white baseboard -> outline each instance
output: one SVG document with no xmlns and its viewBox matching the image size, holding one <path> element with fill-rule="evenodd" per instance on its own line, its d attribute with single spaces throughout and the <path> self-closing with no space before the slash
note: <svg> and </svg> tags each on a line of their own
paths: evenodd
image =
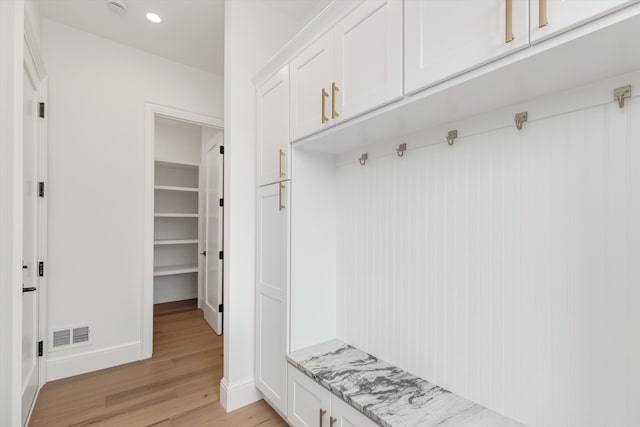
<svg viewBox="0 0 640 427">
<path fill-rule="evenodd" d="M 254 378 L 252 377 L 241 381 L 235 382 L 230 385 L 225 377 L 222 379 L 220 389 L 220 402 L 227 412 L 230 412 L 262 399 L 263 399 L 262 393 L 256 388 Z"/>
<path fill-rule="evenodd" d="M 116 346 L 75 354 L 69 356 L 55 357 L 49 356 L 47 360 L 47 381 L 52 381 L 103 369 L 140 360 L 141 348 L 141 342 L 134 342 Z"/>
</svg>

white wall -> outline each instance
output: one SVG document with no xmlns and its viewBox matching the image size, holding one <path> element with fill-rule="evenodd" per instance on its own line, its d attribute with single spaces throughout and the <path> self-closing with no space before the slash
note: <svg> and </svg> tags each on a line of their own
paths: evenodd
<svg viewBox="0 0 640 427">
<path fill-rule="evenodd" d="M 259 399 L 260 395 L 254 384 L 254 338 L 255 258 L 256 140 L 255 89 L 251 79 L 266 63 L 269 58 L 289 40 L 300 27 L 300 23 L 278 11 L 277 7 L 283 1 L 269 1 L 251 0 L 237 1 L 225 0 L 225 101 L 225 232 L 224 289 L 225 306 L 224 315 L 225 341 L 224 376 L 221 386 L 221 402 L 227 410 L 232 410 Z"/>
<path fill-rule="evenodd" d="M 597 426 L 640 426 L 640 225 L 640 145 L 640 104 L 632 100 L 621 110 L 608 97 L 610 86 L 604 85 L 602 104 L 528 122 L 520 133 L 512 126 L 458 139 L 452 148 L 444 143 L 408 151 L 400 160 L 390 146 L 385 157 L 370 159 L 365 168 L 357 164 L 356 158 L 338 167 L 338 297 L 338 337 L 381 358 L 532 427 Z M 563 98 L 549 99 L 548 106 L 560 103 Z M 570 101 L 584 98 L 578 93 Z"/>
<path fill-rule="evenodd" d="M 17 427 L 21 419 L 21 322 L 22 316 L 21 309 L 22 299 L 21 288 L 22 230 L 22 147 L 23 45 L 24 5 L 22 1 L 1 1 L 0 6 L 0 84 L 0 163 L 0 339 L 2 343 L 0 347 L 0 426 Z"/>
<path fill-rule="evenodd" d="M 46 20 L 44 30 L 45 63 L 49 73 L 49 181 L 48 185 L 49 219 L 49 328 L 91 322 L 92 346 L 50 354 L 48 361 L 48 380 L 136 360 L 140 357 L 144 190 L 144 104 L 151 102 L 215 117 L 223 117 L 222 91 L 223 85 L 221 77 L 158 57 Z"/>
</svg>

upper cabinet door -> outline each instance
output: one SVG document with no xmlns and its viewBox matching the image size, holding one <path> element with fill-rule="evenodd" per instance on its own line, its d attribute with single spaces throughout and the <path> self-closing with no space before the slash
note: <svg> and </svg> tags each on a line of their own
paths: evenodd
<svg viewBox="0 0 640 427">
<path fill-rule="evenodd" d="M 289 172 L 289 71 L 287 66 L 257 90 L 257 165 L 258 187 L 290 178 Z"/>
<path fill-rule="evenodd" d="M 393 101 L 402 97 L 402 0 L 370 0 L 362 3 L 336 25 L 333 31 L 334 45 L 334 80 L 331 87 L 331 106 L 328 117 L 335 121 L 347 119 Z"/>
<path fill-rule="evenodd" d="M 530 22 L 531 28 L 531 39 L 532 43 L 537 43 L 559 33 L 569 30 L 574 27 L 631 4 L 639 2 L 637 0 L 531 0 L 531 18 Z"/>
<path fill-rule="evenodd" d="M 405 92 L 410 93 L 437 83 L 529 46 L 528 0 L 405 0 Z"/>
<path fill-rule="evenodd" d="M 331 87 L 333 68 L 333 52 L 332 33 L 328 32 L 297 56 L 290 64 L 290 77 L 291 139 L 296 140 L 321 130 L 329 125 L 331 110 Z"/>
</svg>

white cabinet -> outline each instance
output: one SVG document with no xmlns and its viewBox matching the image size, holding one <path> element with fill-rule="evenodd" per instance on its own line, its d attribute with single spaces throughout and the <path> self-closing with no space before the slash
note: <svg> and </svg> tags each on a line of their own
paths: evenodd
<svg viewBox="0 0 640 427">
<path fill-rule="evenodd" d="M 286 357 L 288 349 L 288 331 L 289 233 L 288 182 L 282 182 L 258 188 L 257 202 L 257 221 L 256 298 L 256 385 L 262 392 L 271 405 L 285 413 L 287 400 Z"/>
<path fill-rule="evenodd" d="M 528 0 L 405 0 L 405 93 L 411 93 L 442 81 L 529 46 L 528 7 Z"/>
<path fill-rule="evenodd" d="M 531 10 L 530 14 L 531 18 L 530 22 L 531 28 L 530 32 L 532 43 L 536 43 L 611 12 L 634 3 L 639 3 L 635 0 L 531 0 L 530 5 Z"/>
<path fill-rule="evenodd" d="M 280 181 L 289 178 L 289 70 L 288 65 L 260 87 L 257 92 L 257 157 L 258 161 L 257 168 L 258 185 L 260 186 Z"/>
<path fill-rule="evenodd" d="M 403 96 L 402 79 L 402 0 L 368 0 L 355 9 L 350 14 L 337 24 L 333 31 L 334 55 L 334 84 L 331 88 L 331 97 L 332 105 L 330 118 L 336 121 L 347 119 L 398 99 Z"/>
<path fill-rule="evenodd" d="M 321 427 L 325 426 L 336 427 L 376 427 L 375 423 L 307 376 L 292 365 L 288 365 L 289 402 L 288 421 L 294 427 Z"/>
<path fill-rule="evenodd" d="M 291 140 L 297 140 L 355 116 L 402 97 L 402 0 L 370 0 L 361 2 L 332 29 L 303 51 L 290 63 L 291 83 Z"/>
</svg>

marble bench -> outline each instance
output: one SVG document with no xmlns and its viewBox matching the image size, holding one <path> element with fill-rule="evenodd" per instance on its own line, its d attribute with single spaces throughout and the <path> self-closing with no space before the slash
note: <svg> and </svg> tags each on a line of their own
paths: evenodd
<svg viewBox="0 0 640 427">
<path fill-rule="evenodd" d="M 431 427 L 523 427 L 524 425 L 461 397 L 338 340 L 334 340 L 292 353 L 287 356 L 290 364 L 379 425 L 385 427 L 401 427 L 410 426 Z"/>
</svg>

